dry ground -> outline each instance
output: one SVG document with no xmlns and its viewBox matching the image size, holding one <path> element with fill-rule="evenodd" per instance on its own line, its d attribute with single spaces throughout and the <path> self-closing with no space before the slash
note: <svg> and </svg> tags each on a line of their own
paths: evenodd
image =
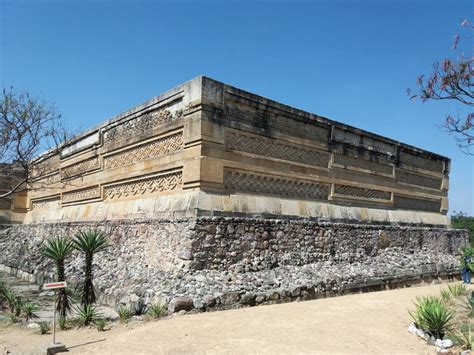
<svg viewBox="0 0 474 355">
<path fill-rule="evenodd" d="M 67 345 L 71 353 L 129 354 L 144 353 L 269 353 L 273 354 L 304 353 L 401 353 L 434 354 L 434 349 L 406 331 L 410 318 L 407 312 L 412 306 L 412 300 L 421 295 L 436 294 L 446 285 L 432 285 L 387 291 L 343 296 L 318 300 L 181 316 L 141 324 L 121 325 L 105 332 L 90 329 L 59 331 L 56 338 Z M 8 349 L 12 354 L 27 353 L 40 353 L 45 344 L 51 342 L 51 335 L 39 335 L 37 330 L 17 329 L 9 328 L 0 329 L 0 354 L 4 354 Z"/>
</svg>

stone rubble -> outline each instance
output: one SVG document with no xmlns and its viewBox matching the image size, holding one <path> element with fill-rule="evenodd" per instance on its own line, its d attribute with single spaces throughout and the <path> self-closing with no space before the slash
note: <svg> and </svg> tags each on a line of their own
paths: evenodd
<svg viewBox="0 0 474 355">
<path fill-rule="evenodd" d="M 202 219 L 196 220 L 138 222 L 134 221 L 102 222 L 98 224 L 0 225 L 0 264 L 33 276 L 38 284 L 54 279 L 54 264 L 40 255 L 40 248 L 44 240 L 51 235 L 72 235 L 80 229 L 98 227 L 107 233 L 111 247 L 107 251 L 97 254 L 94 260 L 94 277 L 101 303 L 113 306 L 124 304 L 134 306 L 140 303 L 154 303 L 167 304 L 169 312 L 214 310 L 309 299 L 352 292 L 383 289 L 453 277 L 459 275 L 457 249 L 467 240 L 464 231 L 423 228 L 326 224 L 304 221 L 280 221 L 229 219 Z M 74 285 L 81 279 L 83 259 L 75 252 L 66 264 L 67 281 Z"/>
</svg>

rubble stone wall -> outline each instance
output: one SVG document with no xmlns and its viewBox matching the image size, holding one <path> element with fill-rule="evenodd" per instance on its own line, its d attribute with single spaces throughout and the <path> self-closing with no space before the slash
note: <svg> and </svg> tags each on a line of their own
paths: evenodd
<svg viewBox="0 0 474 355">
<path fill-rule="evenodd" d="M 453 277 L 459 274 L 457 249 L 467 242 L 467 231 L 438 228 L 397 227 L 369 225 L 321 223 L 298 220 L 269 220 L 222 218 L 200 218 L 176 220 L 116 221 L 112 222 L 0 225 L 0 263 L 10 271 L 19 270 L 33 275 L 37 283 L 54 279 L 54 264 L 40 256 L 40 248 L 45 239 L 54 235 L 73 235 L 80 229 L 97 228 L 105 231 L 112 247 L 96 256 L 94 262 L 94 279 L 102 303 L 113 305 L 120 303 L 152 302 L 169 303 L 170 311 L 227 308 L 311 298 L 363 289 L 379 289 L 399 284 Z M 72 285 L 81 279 L 83 258 L 74 253 L 65 266 L 67 278 Z"/>
</svg>

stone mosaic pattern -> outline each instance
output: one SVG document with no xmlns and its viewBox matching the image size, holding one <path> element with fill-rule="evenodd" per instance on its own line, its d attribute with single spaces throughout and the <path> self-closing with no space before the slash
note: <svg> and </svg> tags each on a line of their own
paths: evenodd
<svg viewBox="0 0 474 355">
<path fill-rule="evenodd" d="M 160 125 L 171 122 L 181 117 L 184 111 L 178 111 L 174 114 L 168 109 L 158 108 L 158 109 L 144 113 L 134 118 L 130 119 L 111 128 L 107 129 L 104 133 L 104 143 L 108 144 L 118 140 L 126 139 L 130 137 L 144 134 L 146 132 L 151 130 Z"/>
<path fill-rule="evenodd" d="M 300 180 L 279 176 L 256 173 L 238 170 L 231 170 L 229 169 L 225 171 L 224 182 L 226 189 L 236 191 L 267 194 L 285 197 L 294 197 L 327 200 L 329 193 L 329 184 L 320 183 L 306 180 Z"/>
<path fill-rule="evenodd" d="M 100 167 L 100 161 L 98 156 L 96 156 L 91 158 L 84 160 L 61 169 L 61 174 L 63 179 L 69 178 L 75 176 L 91 171 Z"/>
<path fill-rule="evenodd" d="M 59 172 L 58 172 L 56 173 L 55 173 L 46 177 L 40 178 L 34 181 L 35 184 L 39 183 L 40 184 L 47 184 L 47 185 L 56 183 L 60 181 L 61 180 L 61 176 Z"/>
<path fill-rule="evenodd" d="M 395 207 L 402 209 L 413 210 L 425 211 L 430 212 L 439 212 L 441 206 L 439 201 L 427 200 L 397 195 L 394 195 L 394 203 Z"/>
<path fill-rule="evenodd" d="M 136 146 L 127 150 L 123 151 L 104 157 L 104 165 L 105 169 L 111 169 L 128 165 L 151 158 L 155 158 L 163 155 L 182 150 L 184 146 L 183 137 L 183 131 L 175 134 Z"/>
<path fill-rule="evenodd" d="M 442 179 L 419 175 L 404 171 L 397 170 L 396 177 L 398 181 L 415 185 L 431 188 L 439 190 L 441 187 Z"/>
<path fill-rule="evenodd" d="M 391 200 L 391 192 L 384 191 L 366 188 L 362 188 L 353 186 L 341 185 L 335 184 L 334 189 L 334 193 L 347 196 L 354 197 L 366 198 L 370 199 Z"/>
<path fill-rule="evenodd" d="M 31 201 L 31 208 L 32 210 L 43 209 L 50 209 L 50 208 L 54 209 L 59 207 L 60 203 L 60 198 L 59 196 L 57 197 L 49 198 L 34 200 Z"/>
<path fill-rule="evenodd" d="M 235 133 L 228 133 L 226 137 L 226 147 L 233 150 L 285 160 L 306 164 L 314 166 L 328 168 L 329 158 L 330 157 L 329 153 L 308 148 L 302 146 L 296 147 L 274 139 L 270 139 L 262 137 L 249 136 Z"/>
<path fill-rule="evenodd" d="M 378 173 L 389 175 L 393 175 L 393 167 L 391 166 L 382 164 L 375 162 L 353 157 L 347 155 L 343 155 L 335 153 L 333 159 L 333 164 L 341 165 L 347 168 L 357 168 Z"/>
<path fill-rule="evenodd" d="M 104 200 L 110 200 L 128 197 L 174 190 L 182 188 L 182 171 L 175 171 L 177 172 L 168 173 L 142 179 L 131 181 L 127 181 L 122 183 L 106 186 L 103 189 L 103 196 Z"/>
<path fill-rule="evenodd" d="M 306 123 L 290 119 L 283 115 L 279 115 L 271 112 L 255 112 L 244 110 L 229 104 L 226 108 L 226 116 L 232 120 L 262 129 L 266 129 L 270 127 L 284 133 L 290 133 L 297 137 L 311 139 L 317 142 L 325 143 L 328 139 L 329 133 L 328 129 L 315 124 L 309 125 Z"/>
<path fill-rule="evenodd" d="M 95 185 L 95 186 L 79 189 L 63 193 L 62 196 L 62 201 L 65 203 L 78 201 L 96 198 L 100 198 L 100 192 L 99 185 Z"/>
</svg>

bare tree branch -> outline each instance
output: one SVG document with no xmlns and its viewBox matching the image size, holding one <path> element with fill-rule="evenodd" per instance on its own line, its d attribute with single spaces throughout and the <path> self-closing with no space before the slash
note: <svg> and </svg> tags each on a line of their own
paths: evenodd
<svg viewBox="0 0 474 355">
<path fill-rule="evenodd" d="M 32 179 L 47 173 L 51 167 L 46 162 L 48 157 L 58 154 L 60 143 L 66 141 L 68 137 L 60 115 L 56 111 L 54 105 L 30 96 L 28 92 L 16 93 L 13 88 L 3 89 L 0 98 L 0 166 L 4 169 L 10 167 L 14 173 L 10 174 L 10 181 L 0 187 L 0 199 L 9 197 L 13 194 L 33 189 Z M 46 155 L 39 155 L 48 151 Z"/>
</svg>

